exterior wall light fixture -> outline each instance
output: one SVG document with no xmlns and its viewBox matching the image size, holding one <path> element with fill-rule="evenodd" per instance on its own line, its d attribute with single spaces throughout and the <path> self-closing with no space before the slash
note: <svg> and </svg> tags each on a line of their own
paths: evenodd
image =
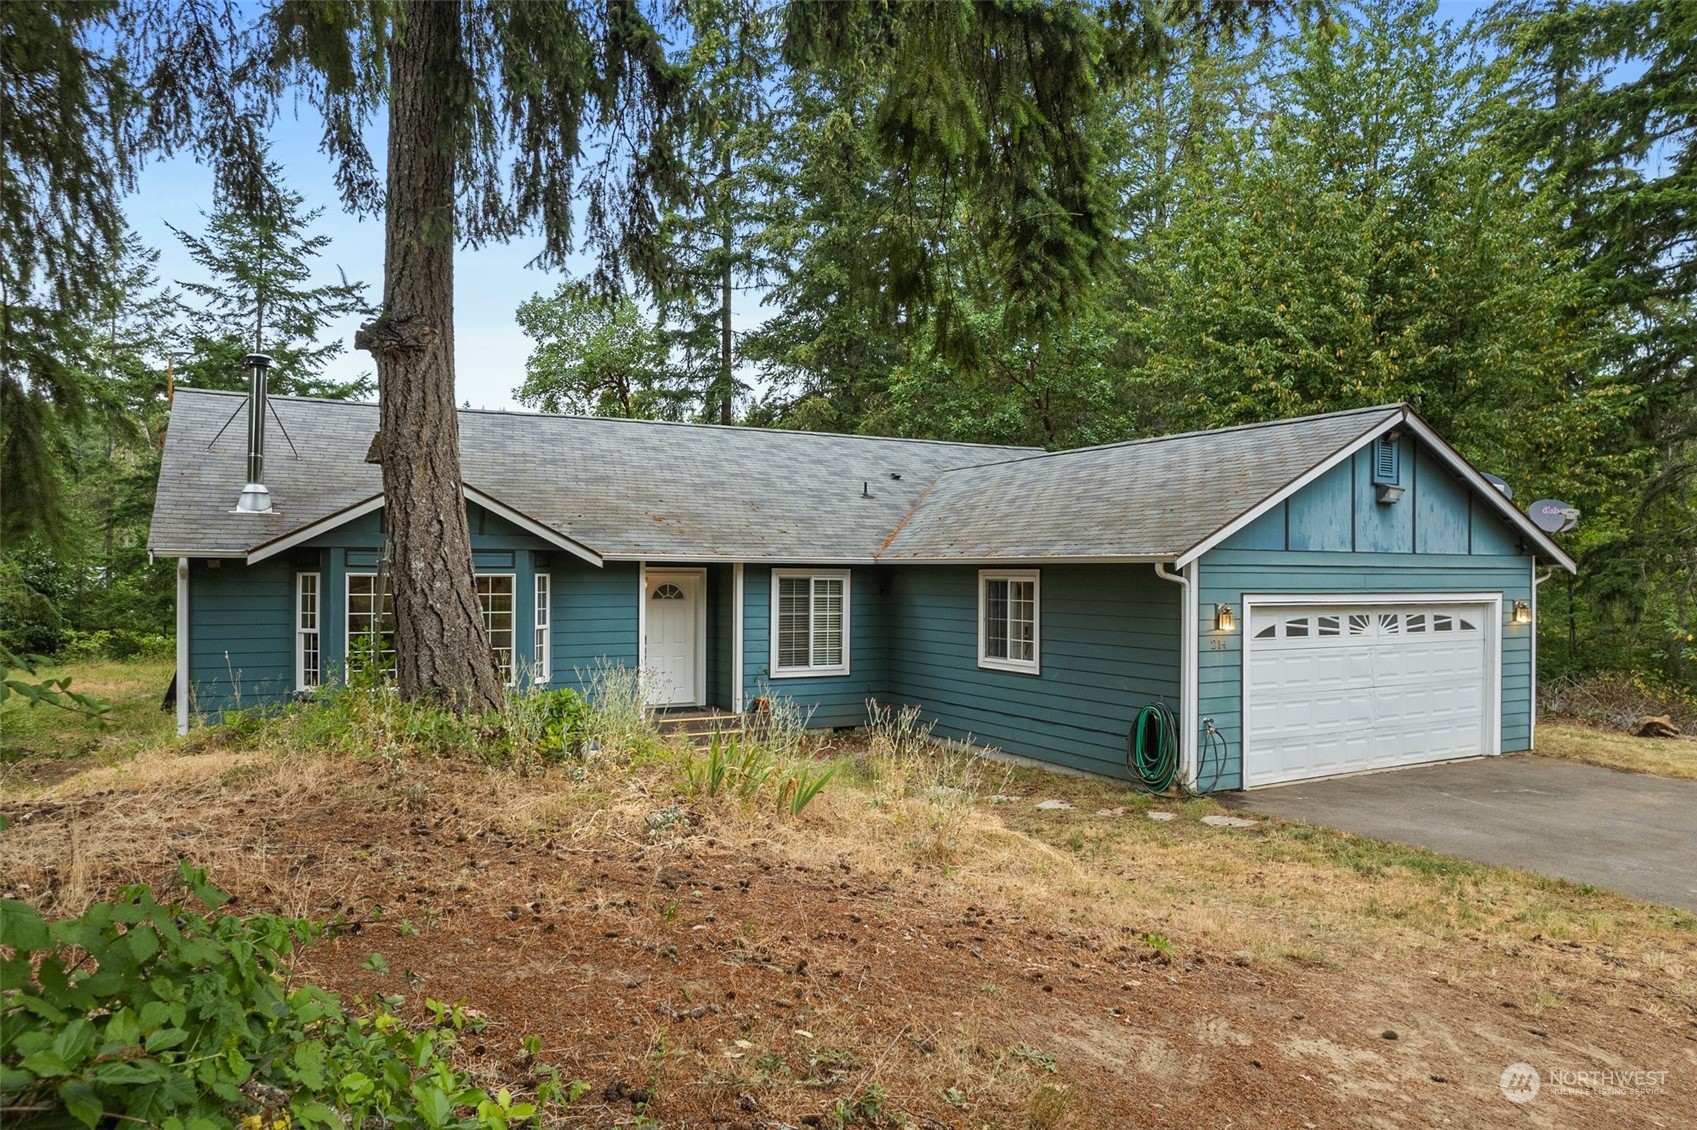
<svg viewBox="0 0 1697 1130">
<path fill-rule="evenodd" d="M 1512 623 L 1519 625 L 1530 625 L 1533 620 L 1531 605 L 1526 600 L 1516 600 L 1513 605 L 1512 614 Z"/>
<path fill-rule="evenodd" d="M 1215 627 L 1217 631 L 1227 633 L 1235 631 L 1237 626 L 1235 611 L 1229 604 L 1216 604 L 1216 620 Z"/>
</svg>

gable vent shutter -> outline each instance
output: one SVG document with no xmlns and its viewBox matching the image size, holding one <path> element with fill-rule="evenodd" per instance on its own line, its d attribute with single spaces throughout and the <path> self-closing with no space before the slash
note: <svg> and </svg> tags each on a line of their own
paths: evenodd
<svg viewBox="0 0 1697 1130">
<path fill-rule="evenodd" d="M 1373 451 L 1373 482 L 1395 484 L 1399 481 L 1398 452 L 1398 442 L 1387 437 L 1382 437 L 1376 441 Z"/>
</svg>

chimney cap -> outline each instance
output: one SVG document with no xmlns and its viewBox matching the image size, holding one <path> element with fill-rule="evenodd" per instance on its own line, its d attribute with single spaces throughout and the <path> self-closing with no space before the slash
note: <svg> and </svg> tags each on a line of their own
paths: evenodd
<svg viewBox="0 0 1697 1130">
<path fill-rule="evenodd" d="M 244 358 L 244 364 L 251 368 L 269 369 L 274 361 L 269 355 L 255 352 L 248 355 Z"/>
</svg>

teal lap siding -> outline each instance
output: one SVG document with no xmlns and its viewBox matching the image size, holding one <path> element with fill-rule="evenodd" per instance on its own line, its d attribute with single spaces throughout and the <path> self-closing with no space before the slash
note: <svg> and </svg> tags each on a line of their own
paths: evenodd
<svg viewBox="0 0 1697 1130">
<path fill-rule="evenodd" d="M 557 550 L 552 556 L 554 642 L 551 686 L 587 691 L 597 668 L 605 664 L 636 668 L 638 661 L 639 570 L 634 562 L 607 563 L 602 569 Z"/>
<path fill-rule="evenodd" d="M 192 560 L 189 578 L 189 704 L 191 717 L 218 720 L 228 710 L 272 707 L 288 700 L 295 690 L 295 664 L 292 610 L 294 595 L 293 568 L 288 560 L 272 560 L 252 567 L 238 561 L 211 562 Z"/>
<path fill-rule="evenodd" d="M 1177 710 L 1180 666 L 1179 586 L 1159 580 L 1148 565 L 1057 565 L 1040 567 L 1039 675 L 985 669 L 978 667 L 978 569 L 974 567 L 911 567 L 893 571 L 887 614 L 891 623 L 889 673 L 893 699 L 919 708 L 940 734 L 1100 774 L 1125 778 L 1124 752 L 1128 730 L 1140 707 L 1160 700 Z"/>
<path fill-rule="evenodd" d="M 744 597 L 744 703 L 764 695 L 782 696 L 793 701 L 804 713 L 810 710 L 812 727 L 858 726 L 866 720 L 866 700 L 888 698 L 887 590 L 890 570 L 866 566 L 849 569 L 849 673 L 845 675 L 774 677 L 771 664 L 772 568 L 752 565 L 745 568 Z M 819 572 L 838 572 L 840 566 L 817 566 Z M 797 571 L 809 571 L 809 566 L 794 566 Z"/>
</svg>

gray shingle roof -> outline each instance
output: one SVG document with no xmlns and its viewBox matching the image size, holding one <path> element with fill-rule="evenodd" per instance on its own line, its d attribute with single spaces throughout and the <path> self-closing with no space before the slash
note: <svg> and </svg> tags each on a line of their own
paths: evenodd
<svg viewBox="0 0 1697 1130">
<path fill-rule="evenodd" d="M 174 396 L 148 543 L 150 551 L 169 556 L 235 556 L 381 493 L 380 469 L 363 461 L 377 426 L 377 406 L 273 397 L 276 420 L 268 421 L 266 440 L 266 478 L 276 513 L 267 515 L 233 513 L 246 473 L 246 397 L 242 394 L 179 387 Z"/>
<path fill-rule="evenodd" d="M 1049 454 L 1034 449 L 728 427 L 478 411 L 461 411 L 462 469 L 467 486 L 600 557 L 790 562 L 1027 561 L 1102 558 L 1172 560 L 1199 554 L 1233 523 L 1274 499 L 1323 464 L 1405 418 L 1437 448 L 1448 447 L 1401 404 Z M 277 513 L 260 516 L 233 512 L 245 475 L 245 395 L 184 388 L 175 395 L 148 548 L 167 556 L 244 556 L 314 525 L 336 526 L 342 514 L 381 495 L 380 472 L 363 460 L 379 421 L 376 405 L 277 397 L 270 402 L 283 428 L 268 427 L 266 478 Z M 1575 569 L 1570 559 L 1451 452 L 1458 468 L 1550 560 Z"/>
<path fill-rule="evenodd" d="M 1068 451 L 944 473 L 880 556 L 884 560 L 1006 560 L 1089 557 L 1176 558 L 1338 452 L 1402 417 L 1402 406 L 1386 406 Z"/>
<path fill-rule="evenodd" d="M 462 472 L 468 485 L 605 556 L 792 561 L 869 561 L 927 488 L 946 469 L 1031 455 L 1035 449 L 624 420 L 467 411 L 461 413 Z M 376 405 L 273 397 L 271 404 L 299 453 L 293 453 L 275 425 L 268 427 L 266 477 L 277 515 L 259 516 L 232 513 L 245 476 L 243 395 L 181 388 L 173 405 L 149 545 L 156 554 L 193 556 L 240 555 L 381 493 L 379 469 L 363 461 L 378 421 Z M 213 444 L 213 437 L 234 412 L 238 417 Z"/>
</svg>

